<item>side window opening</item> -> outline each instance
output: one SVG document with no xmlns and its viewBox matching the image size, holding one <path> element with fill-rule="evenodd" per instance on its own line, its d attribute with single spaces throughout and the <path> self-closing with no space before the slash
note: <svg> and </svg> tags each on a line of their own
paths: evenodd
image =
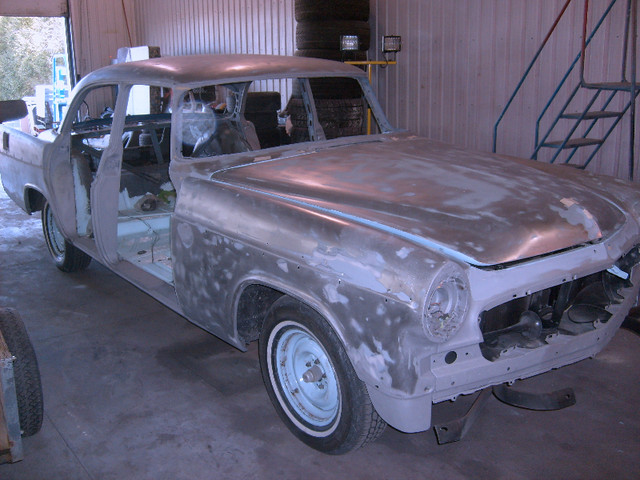
<svg viewBox="0 0 640 480">
<path fill-rule="evenodd" d="M 182 156 L 186 158 L 210 157 L 252 151 L 296 143 L 311 141 L 310 130 L 315 133 L 313 141 L 360 135 L 379 131 L 372 119 L 359 81 L 350 77 L 308 78 L 310 89 L 306 98 L 304 94 L 305 78 L 267 79 L 259 81 L 216 85 L 194 89 L 187 91 L 180 103 L 182 139 Z M 314 123 L 313 110 L 317 113 L 317 123 Z"/>
<path fill-rule="evenodd" d="M 180 107 L 182 118 L 182 153 L 184 157 L 199 158 L 245 152 L 260 149 L 261 147 L 253 124 L 244 118 L 244 106 L 247 98 L 248 82 L 205 87 L 191 90 L 183 97 Z"/>
<path fill-rule="evenodd" d="M 117 95 L 117 86 L 110 85 L 98 87 L 88 91 L 84 97 L 73 120 L 71 130 L 72 154 L 83 156 L 87 161 L 91 171 L 95 176 L 102 153 L 109 143 L 110 139 L 112 117 Z"/>
</svg>

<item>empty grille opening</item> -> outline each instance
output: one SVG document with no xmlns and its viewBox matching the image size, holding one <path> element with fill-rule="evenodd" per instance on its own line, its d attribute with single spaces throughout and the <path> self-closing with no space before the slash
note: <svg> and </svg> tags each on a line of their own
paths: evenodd
<svg viewBox="0 0 640 480">
<path fill-rule="evenodd" d="M 612 315 L 608 308 L 624 301 L 623 290 L 632 286 L 629 280 L 631 271 L 640 258 L 639 248 L 635 247 L 631 252 L 620 259 L 613 268 L 542 290 L 497 306 L 481 313 L 479 320 L 484 341 L 480 345 L 483 356 L 489 360 L 494 361 L 507 351 L 515 347 L 527 349 L 534 349 L 546 344 L 546 339 L 552 334 L 577 335 L 595 329 L 598 324 L 606 323 Z"/>
</svg>

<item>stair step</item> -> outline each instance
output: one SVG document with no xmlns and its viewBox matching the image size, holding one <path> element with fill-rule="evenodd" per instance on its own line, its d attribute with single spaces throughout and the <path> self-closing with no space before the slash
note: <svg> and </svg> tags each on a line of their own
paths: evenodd
<svg viewBox="0 0 640 480">
<path fill-rule="evenodd" d="M 582 85 L 585 88 L 591 89 L 614 90 L 627 90 L 627 91 L 631 90 L 631 82 L 603 82 L 599 83 L 586 83 Z M 636 84 L 636 91 L 640 91 L 640 84 Z"/>
<path fill-rule="evenodd" d="M 622 116 L 622 112 L 608 111 L 591 111 L 584 114 L 583 120 L 589 120 L 607 118 L 614 118 Z M 578 112 L 574 113 L 568 113 L 561 115 L 561 118 L 572 119 L 576 120 L 581 118 L 583 112 Z"/>
<path fill-rule="evenodd" d="M 563 148 L 573 148 L 586 146 L 593 145 L 598 145 L 603 143 L 603 140 L 599 139 L 585 138 L 579 138 L 575 139 L 571 139 L 566 142 Z M 556 141 L 552 141 L 546 142 L 542 144 L 543 147 L 560 148 L 565 140 L 558 140 Z"/>
</svg>

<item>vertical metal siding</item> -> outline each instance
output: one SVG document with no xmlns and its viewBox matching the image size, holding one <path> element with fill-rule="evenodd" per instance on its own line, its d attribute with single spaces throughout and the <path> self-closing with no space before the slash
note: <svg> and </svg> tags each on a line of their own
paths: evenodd
<svg viewBox="0 0 640 480">
<path fill-rule="evenodd" d="M 180 55 L 202 53 L 251 53 L 292 55 L 294 51 L 294 39 L 293 0 L 260 1 L 256 0 L 139 0 L 135 2 L 138 33 L 141 43 L 160 46 L 163 55 Z"/>
<path fill-rule="evenodd" d="M 382 60 L 377 46 L 382 35 L 398 34 L 403 36 L 403 51 L 398 54 L 398 65 L 375 70 L 374 83 L 392 123 L 430 138 L 486 151 L 491 149 L 493 124 L 563 5 L 565 0 L 547 0 L 540 2 L 521 0 L 372 0 L 372 31 L 376 38 L 370 56 Z M 535 120 L 580 48 L 581 42 L 583 1 L 574 1 L 500 127 L 498 149 L 500 153 L 529 157 L 533 150 Z M 591 81 L 618 81 L 620 76 L 625 0 L 619 0 L 588 51 L 586 78 Z M 616 129 L 590 166 L 590 170 L 625 177 L 627 170 L 629 133 L 628 115 Z M 589 21 L 591 29 L 610 0 L 591 0 Z M 636 152 L 640 151 L 640 127 L 637 123 Z M 544 118 L 543 127 L 548 127 L 553 110 Z M 603 133 L 604 127 L 598 127 L 590 136 Z M 572 88 L 577 80 L 575 74 L 568 83 Z M 548 159 L 548 151 L 539 157 Z M 583 153 L 575 158 L 586 158 Z"/>
<path fill-rule="evenodd" d="M 561 8 L 565 0 L 528 1 L 524 0 L 371 0 L 372 47 L 369 58 L 382 59 L 378 49 L 382 34 L 400 34 L 403 38 L 403 50 L 398 56 L 398 65 L 375 69 L 373 83 L 392 123 L 431 138 L 486 151 L 491 149 L 493 123 Z M 295 51 L 293 0 L 125 0 L 134 44 L 160 45 L 163 56 L 202 53 L 270 53 L 290 55 Z M 499 130 L 498 152 L 528 157 L 533 151 L 535 119 L 562 75 L 579 50 L 581 40 L 582 0 L 574 1 Z M 80 74 L 109 63 L 119 47 L 129 45 L 120 0 L 70 0 Z M 591 81 L 617 81 L 620 73 L 625 0 L 620 1 L 594 41 L 587 59 L 587 78 Z M 629 123 L 626 117 L 591 164 L 591 170 L 625 177 L 628 154 Z M 592 0 L 590 22 L 593 26 L 609 0 Z M 636 152 L 640 152 L 640 131 L 636 137 Z"/>
<path fill-rule="evenodd" d="M 116 58 L 118 48 L 136 45 L 134 0 L 124 0 L 124 6 L 132 38 L 130 43 L 122 0 L 69 0 L 69 7 L 76 61 L 77 75 L 83 76 L 98 68 L 110 64 L 112 59 Z"/>
<path fill-rule="evenodd" d="M 0 16 L 25 16 L 52 17 L 63 16 L 67 15 L 67 5 L 66 0 L 3 0 L 0 4 Z"/>
<path fill-rule="evenodd" d="M 137 31 L 141 42 L 150 45 L 160 46 L 162 55 L 182 55 L 204 53 L 246 53 L 292 55 L 295 49 L 294 40 L 295 25 L 292 0 L 265 1 L 251 0 L 138 0 L 135 5 L 135 13 L 138 20 Z M 261 90 L 276 90 L 288 92 L 292 86 L 283 81 L 278 87 L 272 82 L 265 82 L 255 87 Z"/>
</svg>

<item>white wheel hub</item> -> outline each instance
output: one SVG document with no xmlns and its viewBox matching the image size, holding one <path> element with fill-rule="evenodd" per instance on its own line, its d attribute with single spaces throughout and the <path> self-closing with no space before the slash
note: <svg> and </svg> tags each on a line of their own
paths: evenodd
<svg viewBox="0 0 640 480">
<path fill-rule="evenodd" d="M 47 229 L 50 242 L 52 248 L 57 256 L 62 256 L 65 252 L 65 241 L 64 237 L 60 231 L 54 218 L 51 208 L 49 206 L 46 213 Z"/>
<path fill-rule="evenodd" d="M 334 430 L 337 424 L 336 420 L 341 412 L 341 398 L 339 382 L 330 358 L 321 344 L 314 335 L 300 324 L 291 321 L 283 322 L 274 328 L 270 335 L 268 348 L 270 361 L 269 366 L 269 376 L 275 388 L 277 396 L 286 413 L 299 428 L 315 436 L 327 436 Z"/>
</svg>

